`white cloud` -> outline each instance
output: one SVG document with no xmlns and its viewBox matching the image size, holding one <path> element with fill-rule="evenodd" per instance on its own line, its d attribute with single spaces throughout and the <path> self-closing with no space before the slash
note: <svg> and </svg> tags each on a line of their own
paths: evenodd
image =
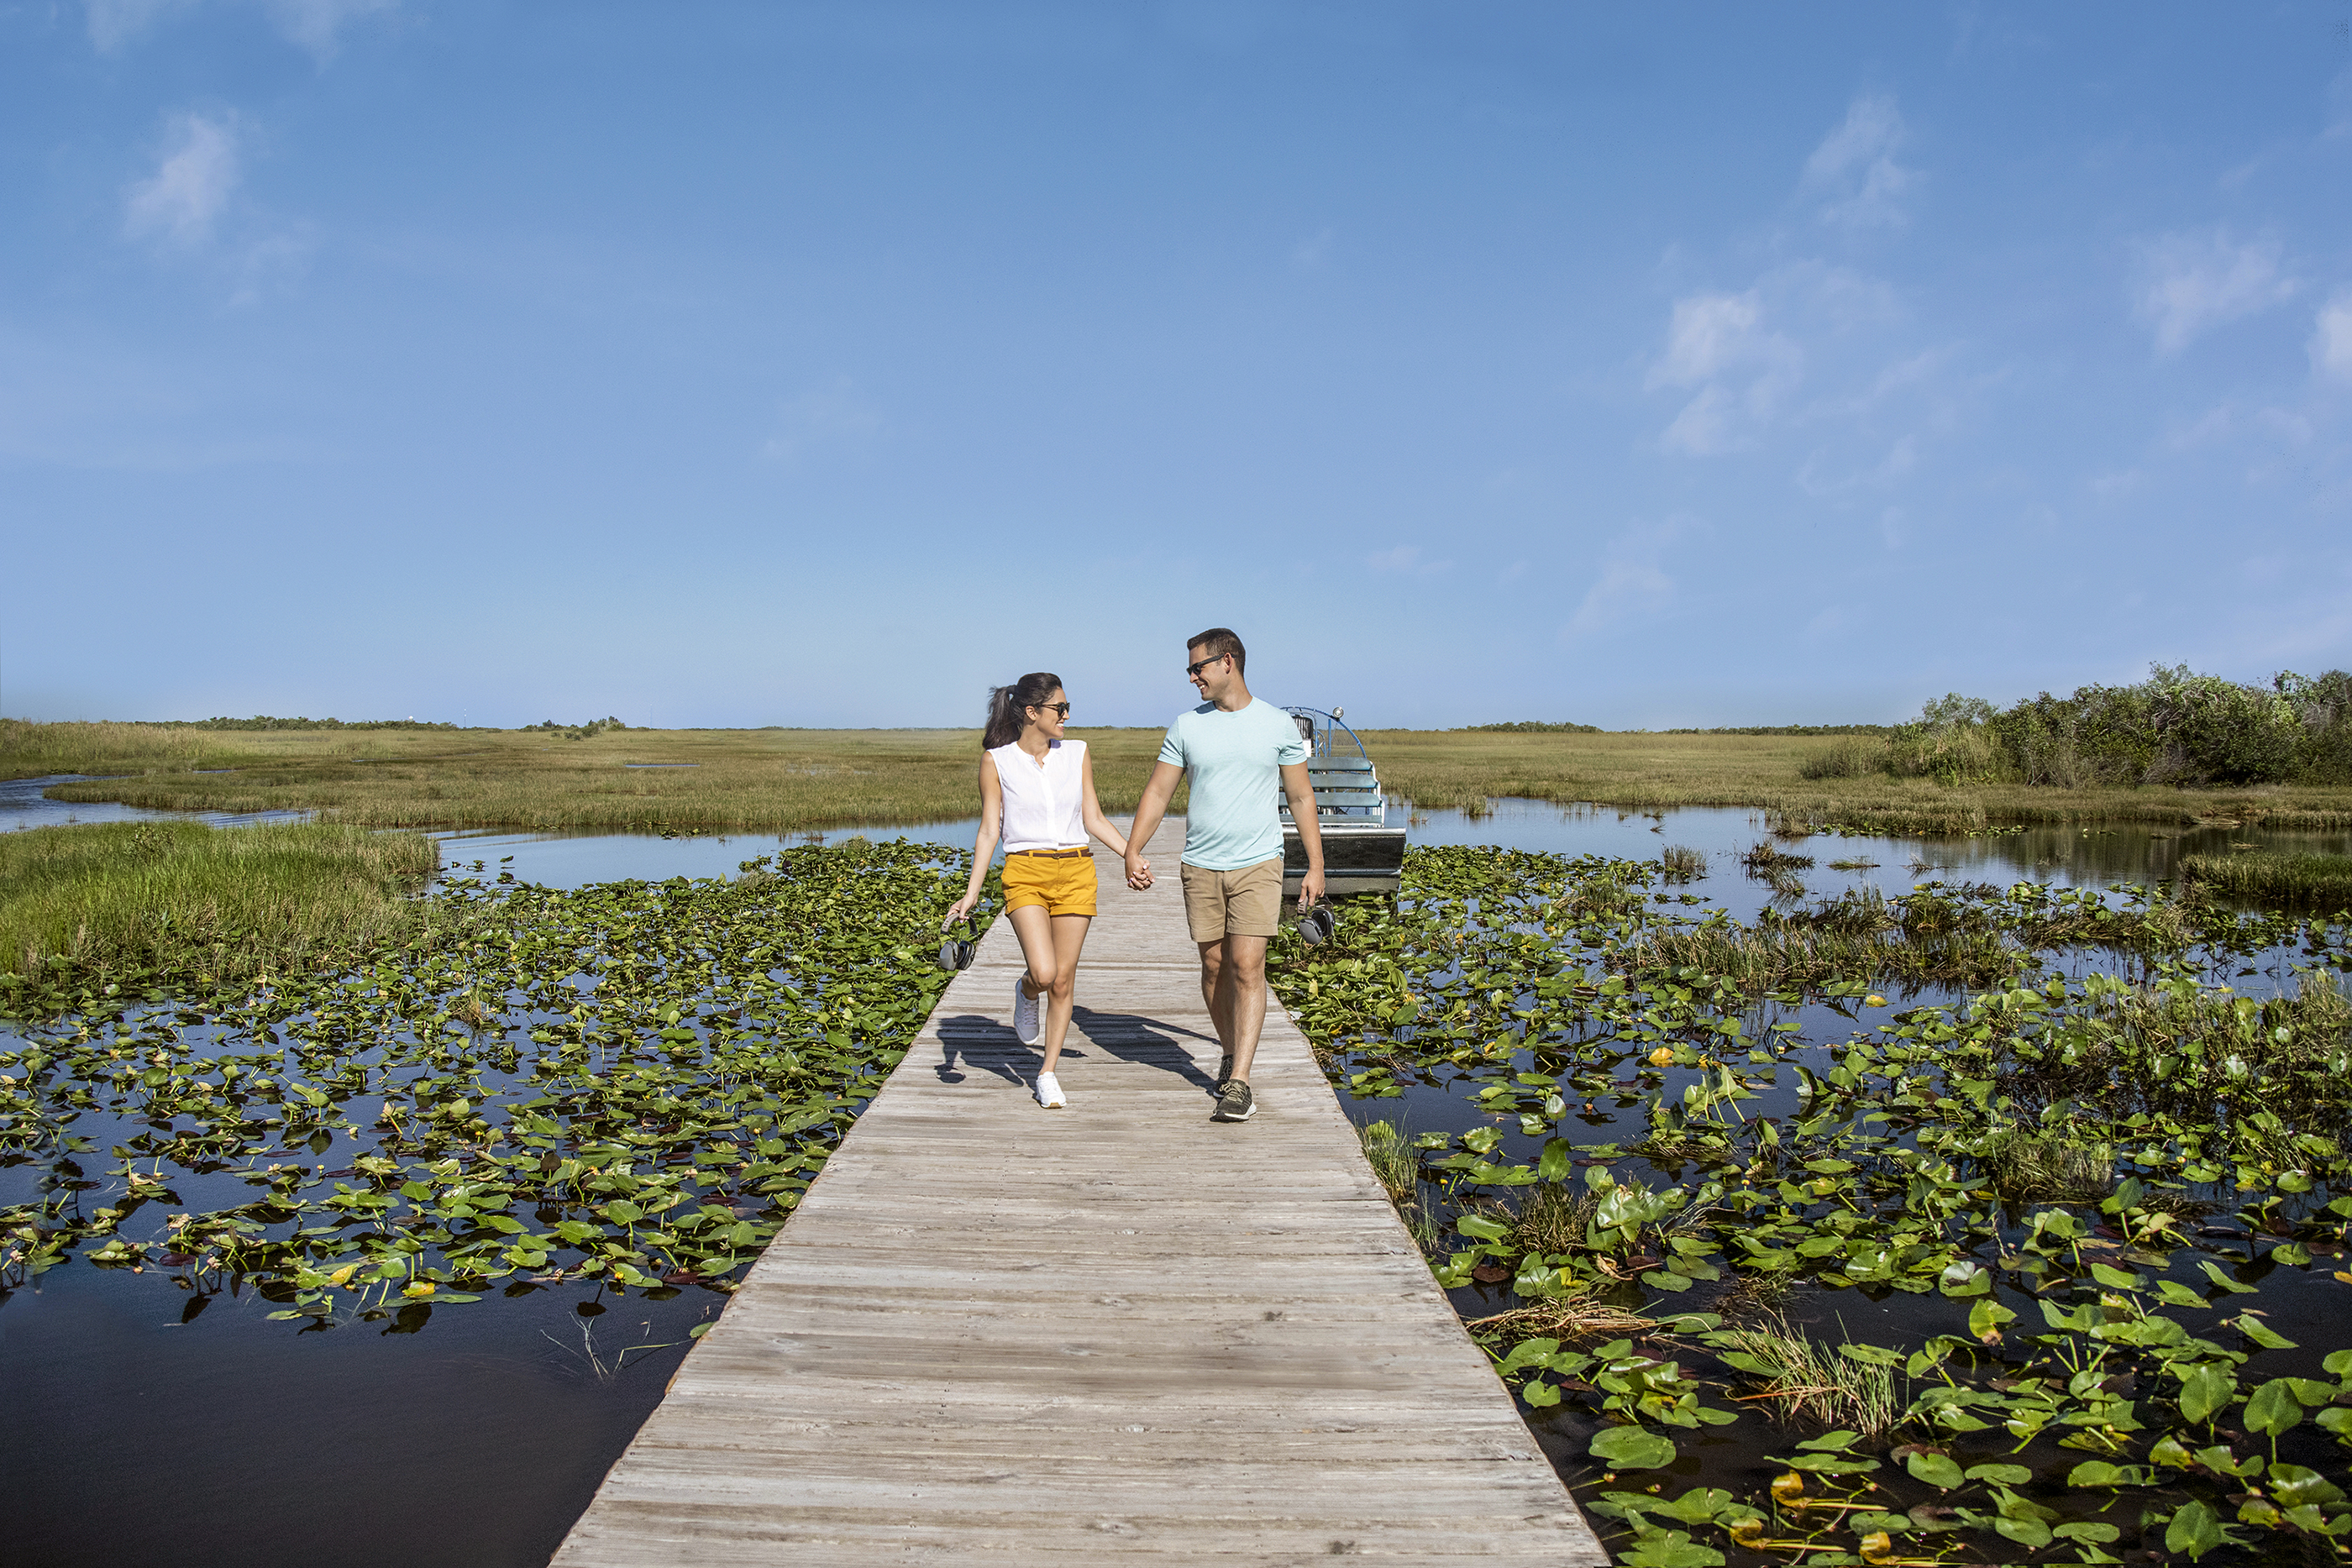
<svg viewBox="0 0 2352 1568">
<path fill-rule="evenodd" d="M 1917 172 L 1896 163 L 1894 154 L 1905 138 L 1906 127 L 1893 98 L 1865 97 L 1854 100 L 1843 123 L 1829 134 L 1806 162 L 1801 189 L 1822 202 L 1819 211 L 1822 221 L 1846 227 L 1898 226 L 1906 220 L 1901 198 L 1918 181 Z"/>
<path fill-rule="evenodd" d="M 1698 388 L 1661 437 L 1666 450 L 1714 455 L 1750 443 L 1752 430 L 1768 422 L 1801 371 L 1802 354 L 1790 340 L 1766 329 L 1759 289 L 1739 294 L 1703 293 L 1678 299 L 1672 308 L 1665 350 L 1645 376 L 1645 386 Z"/>
<path fill-rule="evenodd" d="M 194 0 L 85 0 L 87 31 L 93 47 L 101 52 L 110 52 L 142 35 L 166 13 L 192 4 Z"/>
<path fill-rule="evenodd" d="M 342 28 L 359 18 L 395 9 L 399 0 L 267 0 L 268 7 L 287 37 L 323 61 L 335 52 Z"/>
<path fill-rule="evenodd" d="M 2341 290 L 2319 311 L 2309 350 L 2315 373 L 2352 382 L 2352 287 Z"/>
<path fill-rule="evenodd" d="M 762 445 L 762 456 L 792 463 L 818 447 L 860 444 L 882 429 L 884 423 L 880 408 L 844 379 L 824 389 L 809 392 L 781 405 L 776 431 Z"/>
<path fill-rule="evenodd" d="M 344 28 L 358 19 L 395 9 L 400 0 L 258 0 L 285 37 L 322 61 L 333 56 Z M 143 36 L 167 13 L 192 7 L 197 0 L 84 0 L 87 28 L 93 46 L 101 52 L 110 52 Z"/>
<path fill-rule="evenodd" d="M 1419 547 L 1400 544 L 1387 550 L 1371 553 L 1365 558 L 1366 564 L 1374 570 L 1403 575 L 1428 576 L 1449 570 L 1454 564 L 1452 560 L 1423 561 Z"/>
<path fill-rule="evenodd" d="M 2263 238 L 2236 245 L 2223 229 L 2206 233 L 2166 235 L 2141 246 L 2140 277 L 2135 298 L 2136 313 L 2152 328 L 2159 354 L 2175 353 L 2209 330 L 2284 302 L 2296 291 L 2299 284 L 2284 273 L 2282 248 L 2275 239 Z"/>
<path fill-rule="evenodd" d="M 1761 316 L 1757 290 L 1739 295 L 1700 294 L 1676 301 L 1673 307 L 1666 352 L 1648 374 L 1648 386 L 1687 386 L 1710 379 L 1733 361 L 1751 340 Z"/>
<path fill-rule="evenodd" d="M 1575 641 L 1617 627 L 1633 617 L 1660 612 L 1672 602 L 1678 589 L 1675 579 L 1664 569 L 1665 551 L 1702 529 L 1692 518 L 1674 517 L 1661 524 L 1637 526 L 1607 546 L 1601 572 L 1560 632 L 1564 641 Z"/>
<path fill-rule="evenodd" d="M 166 150 L 153 176 L 132 184 L 127 195 L 125 230 L 134 237 L 161 239 L 186 247 L 207 241 L 238 180 L 238 132 L 233 120 L 189 113 L 174 117 Z"/>
</svg>

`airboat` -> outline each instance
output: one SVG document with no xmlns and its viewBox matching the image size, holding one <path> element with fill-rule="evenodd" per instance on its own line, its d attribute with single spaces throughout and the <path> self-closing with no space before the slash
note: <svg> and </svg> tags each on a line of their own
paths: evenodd
<svg viewBox="0 0 2352 1568">
<path fill-rule="evenodd" d="M 1343 721 L 1344 708 L 1325 711 L 1301 706 L 1286 707 L 1310 749 L 1307 764 L 1314 792 L 1325 867 L 1327 894 L 1334 897 L 1356 894 L 1393 894 L 1398 890 L 1406 842 L 1405 827 L 1389 824 L 1387 800 L 1372 762 L 1360 738 Z M 1286 797 L 1279 804 L 1285 841 L 1285 889 L 1287 897 L 1297 896 L 1308 866 L 1304 848 Z"/>
</svg>

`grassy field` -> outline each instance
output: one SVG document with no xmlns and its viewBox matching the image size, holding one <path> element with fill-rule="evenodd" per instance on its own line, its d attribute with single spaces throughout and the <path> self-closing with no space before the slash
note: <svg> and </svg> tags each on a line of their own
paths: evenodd
<svg viewBox="0 0 2352 1568">
<path fill-rule="evenodd" d="M 182 731 L 150 725 L 0 726 L 0 778 L 68 770 L 126 775 L 55 789 L 58 798 L 218 811 L 312 807 L 342 822 L 370 826 L 499 826 L 583 831 L 782 831 L 833 825 L 915 823 L 975 815 L 978 737 L 972 730 L 615 730 L 572 741 L 541 731 Z M 1901 833 L 1953 833 L 1999 823 L 2130 821 L 2183 825 L 2200 821 L 2322 830 L 2352 826 L 2352 788 L 2266 786 L 2231 789 L 1942 785 L 1929 779 L 1804 778 L 1805 764 L 1835 740 L 1788 736 L 1374 731 L 1364 737 L 1391 789 L 1422 807 L 1480 809 L 1491 798 L 1524 797 L 1642 810 L 1705 805 L 1754 806 L 1810 824 Z M 1105 808 L 1131 810 L 1157 753 L 1159 729 L 1076 729 L 1091 744 Z"/>
<path fill-rule="evenodd" d="M 422 835 L 376 832 L 341 825 L 290 824 L 219 830 L 194 823 L 143 821 L 47 828 L 0 835 L 0 978 L 37 973 L 58 960 L 74 972 L 117 971 L 129 982 L 163 975 L 232 979 L 284 970 L 328 956 L 367 950 L 407 935 L 418 905 L 403 896 L 437 864 L 437 846 Z"/>
</svg>

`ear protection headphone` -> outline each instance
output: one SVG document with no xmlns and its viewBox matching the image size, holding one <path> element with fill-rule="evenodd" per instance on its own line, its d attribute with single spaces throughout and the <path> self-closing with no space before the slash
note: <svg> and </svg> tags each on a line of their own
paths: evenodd
<svg viewBox="0 0 2352 1568">
<path fill-rule="evenodd" d="M 1300 917 L 1299 927 L 1302 938 L 1308 946 L 1318 946 L 1329 939 L 1334 930 L 1336 917 L 1329 904 L 1318 904 Z"/>
<path fill-rule="evenodd" d="M 977 942 L 973 936 L 970 917 L 958 924 L 965 934 L 961 938 L 949 934 L 950 926 L 942 925 L 943 939 L 940 947 L 937 961 L 940 969 L 952 973 L 969 968 L 975 957 Z"/>
</svg>

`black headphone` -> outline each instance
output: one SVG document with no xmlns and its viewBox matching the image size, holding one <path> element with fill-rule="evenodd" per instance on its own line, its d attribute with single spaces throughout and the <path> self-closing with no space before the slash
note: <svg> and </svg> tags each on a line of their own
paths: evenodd
<svg viewBox="0 0 2352 1568">
<path fill-rule="evenodd" d="M 1300 917 L 1299 926 L 1302 938 L 1308 946 L 1318 946 L 1330 938 L 1337 919 L 1330 905 L 1326 903 L 1314 905 Z"/>
<path fill-rule="evenodd" d="M 963 938 L 946 934 L 950 928 L 947 924 L 942 925 L 943 940 L 939 950 L 937 961 L 940 969 L 952 973 L 970 968 L 976 954 L 977 938 L 971 936 L 971 917 L 968 914 L 963 920 L 958 923 L 968 935 Z"/>
</svg>

